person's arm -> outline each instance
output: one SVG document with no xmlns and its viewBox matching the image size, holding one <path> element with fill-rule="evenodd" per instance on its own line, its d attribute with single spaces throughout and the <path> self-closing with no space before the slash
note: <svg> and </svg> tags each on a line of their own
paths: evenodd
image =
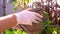
<svg viewBox="0 0 60 34">
<path fill-rule="evenodd" d="M 27 25 L 32 26 L 34 22 L 35 23 L 40 23 L 40 22 L 42 19 L 42 16 L 38 13 L 27 10 L 25 10 L 18 13 L 15 13 L 7 16 L 1 17 L 0 18 L 0 32 L 5 31 L 5 30 L 18 25 L 20 24 L 21 25 Z M 41 19 L 40 19 L 40 18 L 41 18 Z"/>
<path fill-rule="evenodd" d="M 2 17 L 0 17 L 0 32 L 5 31 L 5 30 L 10 28 L 16 25 L 17 23 L 16 16 L 13 14 L 10 15 Z"/>
</svg>

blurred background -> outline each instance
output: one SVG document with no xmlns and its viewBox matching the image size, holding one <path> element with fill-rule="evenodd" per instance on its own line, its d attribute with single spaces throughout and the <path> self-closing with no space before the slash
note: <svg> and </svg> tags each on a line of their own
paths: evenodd
<svg viewBox="0 0 60 34">
<path fill-rule="evenodd" d="M 42 6 L 41 7 L 43 6 L 43 7 L 49 4 L 48 3 L 50 2 L 48 0 L 0 0 L 0 18 L 1 16 L 5 16 L 5 15 L 11 14 L 16 12 L 19 12 L 28 8 L 32 8 L 32 5 L 34 2 L 39 2 L 42 3 Z M 52 22 L 52 20 L 48 20 L 48 21 L 44 20 L 42 21 L 43 27 L 44 27 L 43 29 L 42 32 L 36 32 L 36 34 L 60 34 L 60 26 L 58 25 L 60 22 L 57 22 L 58 24 L 57 25 L 51 25 Z M 0 34 L 28 34 L 24 30 L 17 30 L 17 29 L 14 29 L 12 28 L 7 30 L 1 33 Z M 48 7 L 51 5 L 51 6 L 56 8 L 55 6 L 52 5 L 57 4 L 59 7 L 57 9 L 60 9 L 60 0 L 50 0 L 52 2 L 52 4 L 50 3 Z M 44 15 L 45 17 L 48 17 L 48 14 L 47 13 L 44 13 Z M 59 16 L 60 16 L 60 13 L 59 13 Z M 53 10 L 52 8 L 51 10 Z M 54 13 L 52 15 L 54 15 Z M 55 24 L 55 23 L 52 23 Z M 47 10 L 48 11 L 48 10 Z M 60 11 L 59 11 L 60 12 Z M 60 19 L 60 18 L 59 18 Z"/>
</svg>

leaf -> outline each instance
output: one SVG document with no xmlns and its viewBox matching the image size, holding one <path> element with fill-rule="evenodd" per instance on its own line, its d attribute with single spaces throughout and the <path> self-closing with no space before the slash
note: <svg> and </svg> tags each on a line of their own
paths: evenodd
<svg viewBox="0 0 60 34">
<path fill-rule="evenodd" d="M 52 34 L 57 34 L 56 30 L 55 32 L 54 30 Z"/>
<path fill-rule="evenodd" d="M 15 12 L 17 9 L 17 7 L 15 7 L 14 10 Z"/>
<path fill-rule="evenodd" d="M 28 3 L 29 3 L 29 0 L 24 1 Z"/>
<path fill-rule="evenodd" d="M 17 2 L 13 2 L 14 6 L 16 3 Z"/>
</svg>

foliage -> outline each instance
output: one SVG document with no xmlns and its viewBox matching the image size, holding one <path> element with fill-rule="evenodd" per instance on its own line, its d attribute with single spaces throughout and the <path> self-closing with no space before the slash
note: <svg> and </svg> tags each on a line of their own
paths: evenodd
<svg viewBox="0 0 60 34">
<path fill-rule="evenodd" d="M 6 29 L 5 34 L 26 34 L 26 32 L 22 30 L 18 30 L 12 29 L 12 32 L 11 29 L 8 30 L 7 31 Z"/>
<path fill-rule="evenodd" d="M 15 6 L 14 10 L 17 11 L 15 10 L 19 9 L 20 6 L 22 8 L 25 9 L 27 8 L 27 4 L 31 1 L 29 0 L 15 0 L 13 3 Z"/>
<path fill-rule="evenodd" d="M 47 17 L 48 17 L 48 21 L 44 20 L 42 21 L 43 27 L 43 28 L 42 32 L 37 32 L 37 34 L 60 34 L 59 30 L 60 32 L 60 27 L 56 25 L 57 26 L 51 25 L 52 21 L 54 23 L 56 22 L 52 20 L 54 19 L 50 20 L 50 18 L 51 18 L 49 14 L 51 13 L 44 12 L 44 16 Z M 21 8 L 25 9 L 27 8 L 27 4 L 31 1 L 29 0 L 15 0 L 13 3 L 15 6 L 14 10 L 16 10 L 20 7 L 23 7 Z M 7 30 L 6 29 L 5 34 L 26 34 L 26 32 L 22 30 L 18 30 L 12 29 L 12 32 L 11 30 Z M 58 16 L 56 14 L 58 14 L 57 12 L 55 15 Z M 51 12 L 48 10 L 47 10 L 47 11 Z M 46 9 L 46 8 L 45 7 L 45 9 Z"/>
</svg>

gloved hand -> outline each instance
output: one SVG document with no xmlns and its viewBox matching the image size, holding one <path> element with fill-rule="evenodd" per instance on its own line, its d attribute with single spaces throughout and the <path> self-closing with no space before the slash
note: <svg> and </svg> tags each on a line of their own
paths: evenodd
<svg viewBox="0 0 60 34">
<path fill-rule="evenodd" d="M 16 15 L 17 20 L 18 24 L 23 24 L 23 25 L 32 25 L 32 22 L 34 22 L 34 23 L 40 23 L 38 22 L 40 20 L 40 18 L 42 18 L 42 16 L 35 12 L 27 11 L 27 10 L 22 11 L 19 13 L 14 14 Z M 39 16 L 37 17 L 37 16 Z M 41 17 L 39 18 L 39 17 Z M 39 20 L 37 21 L 37 20 Z"/>
<path fill-rule="evenodd" d="M 28 34 L 34 34 L 36 32 L 41 31 L 43 27 L 42 26 L 42 22 L 41 24 L 43 16 L 41 15 L 37 12 L 35 11 L 39 11 L 37 9 L 33 9 L 29 8 L 30 9 L 27 9 L 23 11 L 21 11 L 21 12 L 16 14 L 16 15 L 18 19 L 17 18 L 18 22 L 19 26 L 18 24 L 15 28 L 17 29 L 21 29 L 25 30 Z M 21 17 L 20 18 L 20 16 L 21 16 Z"/>
</svg>

